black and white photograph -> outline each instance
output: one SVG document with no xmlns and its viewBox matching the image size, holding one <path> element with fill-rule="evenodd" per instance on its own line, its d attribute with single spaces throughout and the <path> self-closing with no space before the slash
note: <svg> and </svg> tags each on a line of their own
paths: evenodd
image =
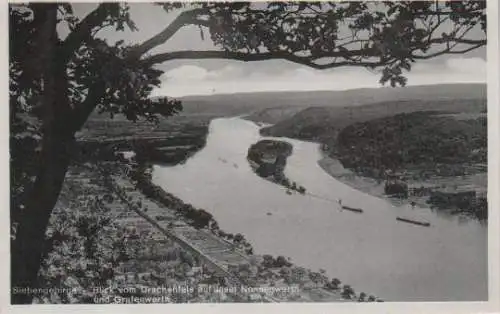
<svg viewBox="0 0 500 314">
<path fill-rule="evenodd" d="M 491 93 L 498 93 L 498 86 L 490 86 L 489 18 L 498 19 L 498 14 L 487 9 L 494 1 L 454 1 L 221 2 L 8 2 L 9 136 L 5 135 L 9 153 L 10 212 L 9 216 L 10 255 L 8 303 L 13 306 L 31 304 L 124 304 L 369 303 L 375 306 L 400 302 L 487 302 L 492 300 L 492 241 L 498 241 L 497 217 L 491 169 L 491 122 Z"/>
</svg>

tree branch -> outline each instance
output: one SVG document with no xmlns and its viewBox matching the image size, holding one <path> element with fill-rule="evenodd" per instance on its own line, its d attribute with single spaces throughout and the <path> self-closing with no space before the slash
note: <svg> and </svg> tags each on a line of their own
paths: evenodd
<svg viewBox="0 0 500 314">
<path fill-rule="evenodd" d="M 480 44 L 475 45 L 465 49 L 459 50 L 455 50 L 445 49 L 441 51 L 434 53 L 426 55 L 416 55 L 412 54 L 412 58 L 421 60 L 430 59 L 441 55 L 450 54 L 463 54 L 478 48 L 484 45 L 485 44 L 480 43 Z"/>
<path fill-rule="evenodd" d="M 366 61 L 367 62 L 349 61 L 333 62 L 325 64 L 319 64 L 314 62 L 315 59 L 330 57 L 345 57 L 345 53 L 337 52 L 333 52 L 330 54 L 326 54 L 316 58 L 298 56 L 288 53 L 281 52 L 251 53 L 220 51 L 179 51 L 175 52 L 163 53 L 154 55 L 143 60 L 144 63 L 152 65 L 178 59 L 228 59 L 245 62 L 271 60 L 274 59 L 280 59 L 307 66 L 316 69 L 326 69 L 349 65 L 353 66 L 374 67 L 383 65 L 383 63 Z"/>
<path fill-rule="evenodd" d="M 485 39 L 481 40 L 467 39 L 461 38 L 451 37 L 449 38 L 435 38 L 428 41 L 431 44 L 441 44 L 445 43 L 454 42 L 462 44 L 475 45 L 479 45 L 479 47 L 487 44 L 487 40 Z M 464 33 L 462 36 L 465 35 Z"/>
<path fill-rule="evenodd" d="M 67 62 L 71 57 L 76 50 L 81 46 L 82 42 L 85 42 L 92 38 L 92 30 L 96 27 L 100 26 L 105 20 L 109 14 L 111 6 L 120 5 L 116 3 L 101 3 L 98 7 L 86 16 L 65 39 L 62 44 L 61 51 L 61 59 Z"/>
<path fill-rule="evenodd" d="M 195 18 L 200 14 L 205 13 L 205 10 L 201 9 L 194 9 L 182 12 L 161 32 L 147 40 L 141 44 L 135 47 L 131 50 L 129 54 L 129 58 L 140 58 L 144 54 L 150 50 L 164 43 L 170 39 L 178 30 L 184 26 L 189 24 L 198 25 L 204 25 L 206 21 L 199 20 Z"/>
</svg>

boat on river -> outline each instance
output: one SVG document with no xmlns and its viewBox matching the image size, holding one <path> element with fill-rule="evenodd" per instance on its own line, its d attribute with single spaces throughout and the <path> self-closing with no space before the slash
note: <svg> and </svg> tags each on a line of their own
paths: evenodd
<svg viewBox="0 0 500 314">
<path fill-rule="evenodd" d="M 344 210 L 347 210 L 358 213 L 363 213 L 363 210 L 359 208 L 355 208 L 347 206 L 343 205 L 345 206 L 342 206 L 343 211 Z"/>
<path fill-rule="evenodd" d="M 396 220 L 412 224 L 428 227 L 430 227 L 430 223 L 425 221 L 420 221 L 408 218 L 401 217 L 397 217 Z"/>
</svg>

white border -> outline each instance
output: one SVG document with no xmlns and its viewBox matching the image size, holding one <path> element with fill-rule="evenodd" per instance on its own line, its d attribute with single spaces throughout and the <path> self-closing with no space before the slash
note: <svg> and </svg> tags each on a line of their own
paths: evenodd
<svg viewBox="0 0 500 314">
<path fill-rule="evenodd" d="M 498 23 L 499 7 L 497 0 L 487 0 L 488 34 L 487 56 L 488 74 L 488 160 L 489 236 L 488 242 L 489 262 L 489 302 L 423 302 L 345 303 L 307 303 L 261 304 L 200 304 L 146 305 L 41 305 L 11 306 L 9 291 L 10 282 L 9 233 L 9 174 L 9 160 L 8 145 L 9 141 L 8 86 L 8 49 L 4 48 L 0 65 L 2 70 L 0 93 L 4 98 L 4 103 L 0 108 L 3 121 L 0 125 L 0 163 L 2 178 L 0 182 L 0 196 L 4 204 L 1 208 L 3 212 L 0 228 L 4 232 L 0 239 L 0 251 L 2 255 L 0 273 L 1 292 L 0 297 L 0 312 L 19 313 L 67 312 L 76 313 L 102 312 L 111 313 L 134 313 L 146 311 L 150 313 L 178 312 L 183 313 L 251 313 L 255 312 L 270 313 L 282 312 L 291 313 L 305 312 L 310 313 L 326 313 L 334 311 L 338 313 L 392 313 L 396 312 L 417 313 L 500 313 L 499 253 L 500 249 L 499 240 L 500 216 L 499 212 L 500 172 L 499 140 L 500 136 L 499 120 L 500 116 L 499 103 L 499 41 Z M 0 7 L 4 43 L 3 47 L 8 47 L 8 8 L 5 0 Z M 94 2 L 84 0 L 80 2 Z"/>
<path fill-rule="evenodd" d="M 500 226 L 500 214 L 498 210 L 500 202 L 500 125 L 499 121 L 500 115 L 499 105 L 500 101 L 499 93 L 500 87 L 499 75 L 500 71 L 499 58 L 499 23 L 500 7 L 497 1 L 487 1 L 488 40 L 487 49 L 487 60 L 488 70 L 487 74 L 488 82 L 487 90 L 488 104 L 488 201 L 489 205 L 488 242 L 488 257 L 489 301 L 492 307 L 496 312 L 500 312 L 500 279 L 499 272 L 500 260 L 499 256 L 500 246 L 499 242 L 500 238 L 499 232 Z"/>
</svg>

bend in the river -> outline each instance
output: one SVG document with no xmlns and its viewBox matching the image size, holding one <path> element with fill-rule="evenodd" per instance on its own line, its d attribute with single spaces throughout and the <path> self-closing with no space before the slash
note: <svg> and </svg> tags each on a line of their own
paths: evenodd
<svg viewBox="0 0 500 314">
<path fill-rule="evenodd" d="M 153 176 L 155 183 L 189 203 L 212 213 L 222 229 L 235 233 L 242 233 L 252 244 L 256 253 L 289 256 L 295 264 L 316 270 L 325 269 L 330 277 L 336 277 L 360 291 L 376 295 L 388 301 L 477 301 L 487 299 L 487 228 L 474 221 L 460 222 L 452 217 L 442 217 L 427 209 L 412 210 L 407 207 L 395 207 L 385 200 L 374 197 L 354 189 L 334 179 L 321 169 L 317 162 L 321 157 L 317 144 L 291 139 L 279 138 L 293 144 L 293 154 L 288 158 L 285 173 L 287 177 L 307 187 L 307 191 L 315 195 L 286 194 L 284 188 L 258 177 L 251 169 L 246 159 L 248 147 L 261 139 L 257 124 L 238 118 L 222 118 L 211 121 L 206 146 L 184 164 L 173 167 L 155 166 Z M 422 227 L 396 221 L 396 217 L 403 215 L 429 221 L 432 227 Z M 365 213 L 359 214 L 341 210 L 335 200 L 342 199 L 343 204 L 363 209 Z"/>
</svg>

